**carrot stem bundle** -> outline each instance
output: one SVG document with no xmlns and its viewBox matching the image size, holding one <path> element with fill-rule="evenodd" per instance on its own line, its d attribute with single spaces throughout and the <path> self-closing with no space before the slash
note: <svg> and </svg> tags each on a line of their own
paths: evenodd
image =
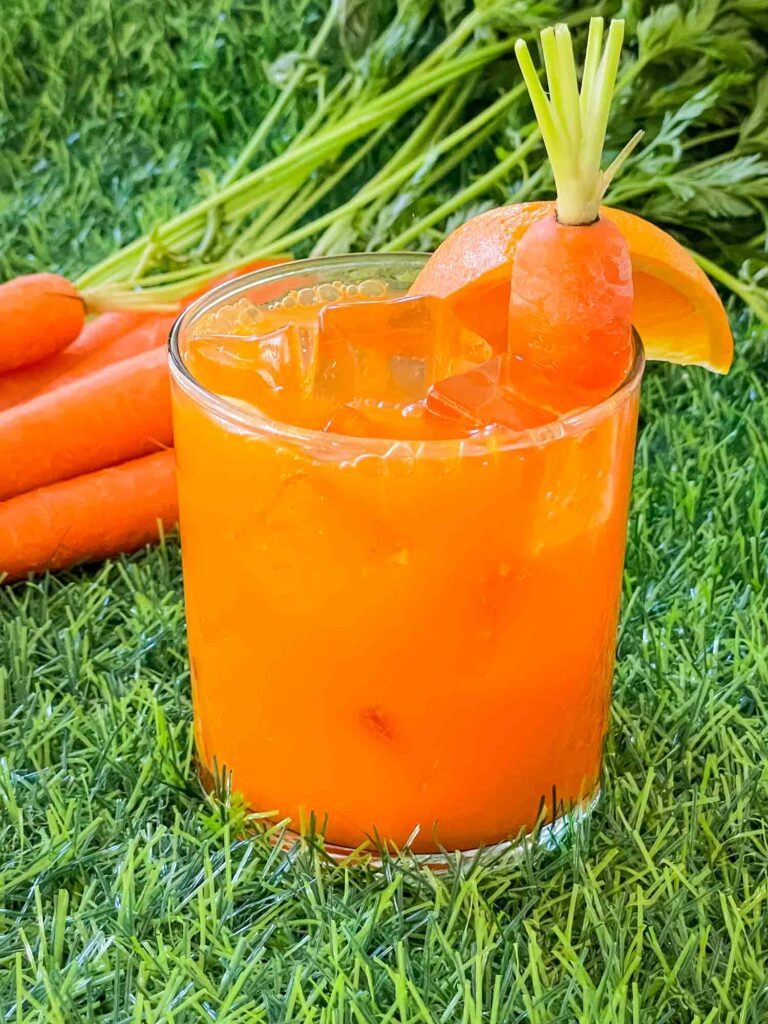
<svg viewBox="0 0 768 1024">
<path fill-rule="evenodd" d="M 7 582 L 34 572 L 59 569 L 137 549 L 158 539 L 161 529 L 170 529 L 177 522 L 177 508 L 174 451 L 166 450 L 113 467 L 35 490 L 0 504 L 0 578 Z"/>
<path fill-rule="evenodd" d="M 540 34 L 549 91 L 549 99 L 540 83 L 526 43 L 521 38 L 516 42 L 515 50 L 551 164 L 557 191 L 557 215 L 561 224 L 586 225 L 598 219 L 600 202 L 610 182 L 642 137 L 643 132 L 637 132 L 607 169 L 601 170 L 602 155 L 619 62 L 624 31 L 624 21 L 612 20 L 603 50 L 603 18 L 593 17 L 590 21 L 581 88 L 579 89 L 569 27 L 564 24 L 544 29 Z"/>
</svg>

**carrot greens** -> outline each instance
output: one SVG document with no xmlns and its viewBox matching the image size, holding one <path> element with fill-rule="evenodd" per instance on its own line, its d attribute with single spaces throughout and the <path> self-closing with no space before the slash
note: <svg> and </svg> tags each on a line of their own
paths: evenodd
<svg viewBox="0 0 768 1024">
<path fill-rule="evenodd" d="M 346 249 L 432 247 L 449 228 L 485 206 L 522 200 L 547 191 L 550 172 L 541 159 L 541 134 L 529 114 L 524 90 L 508 59 L 513 34 L 534 35 L 532 29 L 553 13 L 545 2 L 516 15 L 508 4 L 492 0 L 453 19 L 443 39 L 418 49 L 435 21 L 431 3 L 407 3 L 379 30 L 370 19 L 356 37 L 357 57 L 345 50 L 339 73 L 333 56 L 358 16 L 343 3 L 330 3 L 306 51 L 293 53 L 268 112 L 228 166 L 212 179 L 205 196 L 85 272 L 78 281 L 95 309 L 128 306 L 166 310 L 206 275 L 270 253 L 328 254 Z M 640 125 L 647 129 L 645 143 L 606 200 L 629 208 L 674 231 L 720 284 L 765 316 L 766 302 L 760 270 L 766 246 L 766 91 L 753 70 L 765 54 L 745 15 L 717 14 L 725 0 L 714 0 L 694 16 L 671 5 L 628 18 L 624 58 L 618 63 L 618 26 L 609 30 L 602 62 L 596 22 L 580 11 L 569 19 L 577 46 L 590 37 L 583 70 L 577 67 L 563 30 L 544 35 L 544 66 L 566 69 L 569 88 L 548 97 L 538 85 L 539 106 L 545 100 L 556 142 L 554 164 L 571 183 L 560 197 L 563 217 L 592 216 L 602 193 L 636 143 Z M 567 152 L 580 134 L 587 144 L 578 168 Z M 729 242 L 717 225 L 727 215 L 740 227 Z M 615 114 L 609 120 L 606 88 L 616 78 Z M 606 168 L 601 171 L 599 139 L 607 129 Z M 727 18 L 728 35 L 717 28 Z"/>
<path fill-rule="evenodd" d="M 603 19 L 595 16 L 590 21 L 581 87 L 579 91 L 570 30 L 564 23 L 542 31 L 541 38 L 550 95 L 549 99 L 540 83 L 525 40 L 518 40 L 515 49 L 549 157 L 557 190 L 557 214 L 561 224 L 590 224 L 597 219 L 601 201 L 611 181 L 642 136 L 638 131 L 605 170 L 601 170 L 603 150 L 624 32 L 624 22 L 615 20 L 610 23 L 606 45 L 603 50 Z"/>
</svg>

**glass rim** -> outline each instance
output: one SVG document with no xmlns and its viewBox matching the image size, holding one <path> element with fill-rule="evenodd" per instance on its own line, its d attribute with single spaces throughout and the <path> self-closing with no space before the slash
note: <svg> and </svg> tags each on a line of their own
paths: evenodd
<svg viewBox="0 0 768 1024">
<path fill-rule="evenodd" d="M 614 391 L 594 405 L 579 409 L 542 426 L 518 430 L 492 425 L 469 436 L 438 440 L 369 438 L 338 434 L 299 426 L 272 419 L 255 407 L 209 390 L 195 378 L 186 366 L 180 351 L 180 338 L 187 323 L 225 298 L 234 298 L 243 291 L 303 272 L 339 269 L 357 263 L 426 261 L 431 254 L 412 251 L 366 252 L 295 260 L 256 270 L 220 284 L 197 298 L 181 313 L 172 326 L 168 345 L 171 376 L 186 392 L 218 419 L 256 435 L 271 439 L 351 458 L 367 455 L 408 455 L 487 454 L 492 444 L 494 451 L 530 448 L 565 437 L 577 437 L 610 416 L 639 384 L 645 365 L 642 341 L 636 329 L 632 327 L 633 359 L 625 377 Z"/>
</svg>

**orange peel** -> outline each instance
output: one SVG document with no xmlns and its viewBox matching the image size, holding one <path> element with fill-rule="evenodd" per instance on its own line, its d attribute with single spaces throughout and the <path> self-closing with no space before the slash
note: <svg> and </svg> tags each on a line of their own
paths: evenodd
<svg viewBox="0 0 768 1024">
<path fill-rule="evenodd" d="M 623 232 L 630 249 L 635 294 L 633 320 L 642 340 L 647 358 L 687 365 L 700 365 L 716 373 L 728 373 L 733 357 L 733 338 L 725 309 L 715 288 L 687 250 L 669 234 L 636 214 L 601 206 L 601 215 L 610 219 Z M 409 294 L 431 294 L 450 300 L 456 313 L 466 326 L 486 338 L 498 353 L 506 349 L 506 324 L 511 268 L 516 246 L 532 222 L 554 212 L 553 202 L 534 202 L 490 209 L 461 225 L 443 241 L 411 286 Z"/>
</svg>

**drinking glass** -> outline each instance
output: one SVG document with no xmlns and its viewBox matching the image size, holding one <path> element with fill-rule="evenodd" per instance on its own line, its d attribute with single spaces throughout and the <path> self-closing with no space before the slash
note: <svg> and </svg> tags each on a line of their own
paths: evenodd
<svg viewBox="0 0 768 1024">
<path fill-rule="evenodd" d="M 295 262 L 251 274 L 215 289 L 188 307 L 173 329 L 170 346 L 184 580 L 196 742 L 203 772 L 228 774 L 249 807 L 301 829 L 313 817 L 324 824 L 327 842 L 341 849 L 355 849 L 372 837 L 423 854 L 493 847 L 545 827 L 551 831 L 590 806 L 598 794 L 609 707 L 643 355 L 638 338 L 629 375 L 607 400 L 542 427 L 518 432 L 490 429 L 462 439 L 415 441 L 342 436 L 276 421 L 253 406 L 210 392 L 197 381 L 186 366 L 187 341 L 205 317 L 234 303 L 302 310 L 340 292 L 396 296 L 404 293 L 428 257 L 415 254 L 367 254 Z"/>
</svg>

